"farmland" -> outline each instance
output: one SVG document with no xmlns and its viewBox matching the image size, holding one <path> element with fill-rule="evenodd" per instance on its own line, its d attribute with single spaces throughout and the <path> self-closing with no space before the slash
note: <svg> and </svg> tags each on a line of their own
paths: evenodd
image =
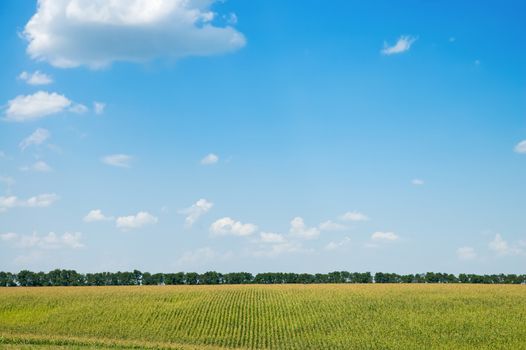
<svg viewBox="0 0 526 350">
<path fill-rule="evenodd" d="M 60 345 L 75 349 L 140 348 L 209 349 L 225 348 L 232 349 L 412 349 L 420 348 L 481 349 L 526 349 L 526 289 L 524 285 L 412 285 L 405 284 L 329 285 L 164 286 L 82 287 L 0 288 L 0 345 L 7 349 L 51 349 Z"/>
</svg>

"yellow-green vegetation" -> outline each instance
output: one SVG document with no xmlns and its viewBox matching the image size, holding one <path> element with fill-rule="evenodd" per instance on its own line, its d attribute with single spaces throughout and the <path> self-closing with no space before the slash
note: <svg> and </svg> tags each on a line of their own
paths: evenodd
<svg viewBox="0 0 526 350">
<path fill-rule="evenodd" d="M 9 349 L 106 349 L 110 348 L 239 349 L 526 349 L 526 285 L 416 285 L 370 284 L 366 285 L 276 285 L 196 286 L 85 287 L 0 288 L 0 346 Z"/>
</svg>

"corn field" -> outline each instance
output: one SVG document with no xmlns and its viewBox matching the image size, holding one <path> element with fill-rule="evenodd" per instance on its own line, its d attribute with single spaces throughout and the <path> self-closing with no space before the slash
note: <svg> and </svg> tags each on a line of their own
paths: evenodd
<svg viewBox="0 0 526 350">
<path fill-rule="evenodd" d="M 195 349 L 445 349 L 526 349 L 526 285 L 376 285 L 271 285 L 205 286 L 73 287 L 0 288 L 0 347 L 7 349 L 53 349 L 62 345 L 69 349 L 148 348 Z"/>
</svg>

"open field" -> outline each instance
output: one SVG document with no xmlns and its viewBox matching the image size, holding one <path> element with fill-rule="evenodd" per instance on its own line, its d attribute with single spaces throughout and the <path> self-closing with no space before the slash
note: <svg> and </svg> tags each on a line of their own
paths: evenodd
<svg viewBox="0 0 526 350">
<path fill-rule="evenodd" d="M 370 285 L 288 285 L 90 287 L 0 288 L 0 347 L 8 349 L 53 349 L 61 345 L 69 349 L 147 348 L 200 349 L 425 349 L 433 348 L 466 349 L 526 349 L 526 285 L 446 285 L 374 284 Z"/>
</svg>

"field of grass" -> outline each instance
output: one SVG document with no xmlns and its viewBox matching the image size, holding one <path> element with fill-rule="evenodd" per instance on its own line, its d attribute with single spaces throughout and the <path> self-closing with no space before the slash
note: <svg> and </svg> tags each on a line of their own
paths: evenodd
<svg viewBox="0 0 526 350">
<path fill-rule="evenodd" d="M 404 285 L 370 284 L 366 285 L 284 285 L 92 287 L 0 288 L 0 347 L 7 349 L 34 349 L 43 350 L 59 348 L 76 349 L 144 348 L 205 349 L 472 349 L 526 349 L 526 286 L 516 285 Z"/>
</svg>

